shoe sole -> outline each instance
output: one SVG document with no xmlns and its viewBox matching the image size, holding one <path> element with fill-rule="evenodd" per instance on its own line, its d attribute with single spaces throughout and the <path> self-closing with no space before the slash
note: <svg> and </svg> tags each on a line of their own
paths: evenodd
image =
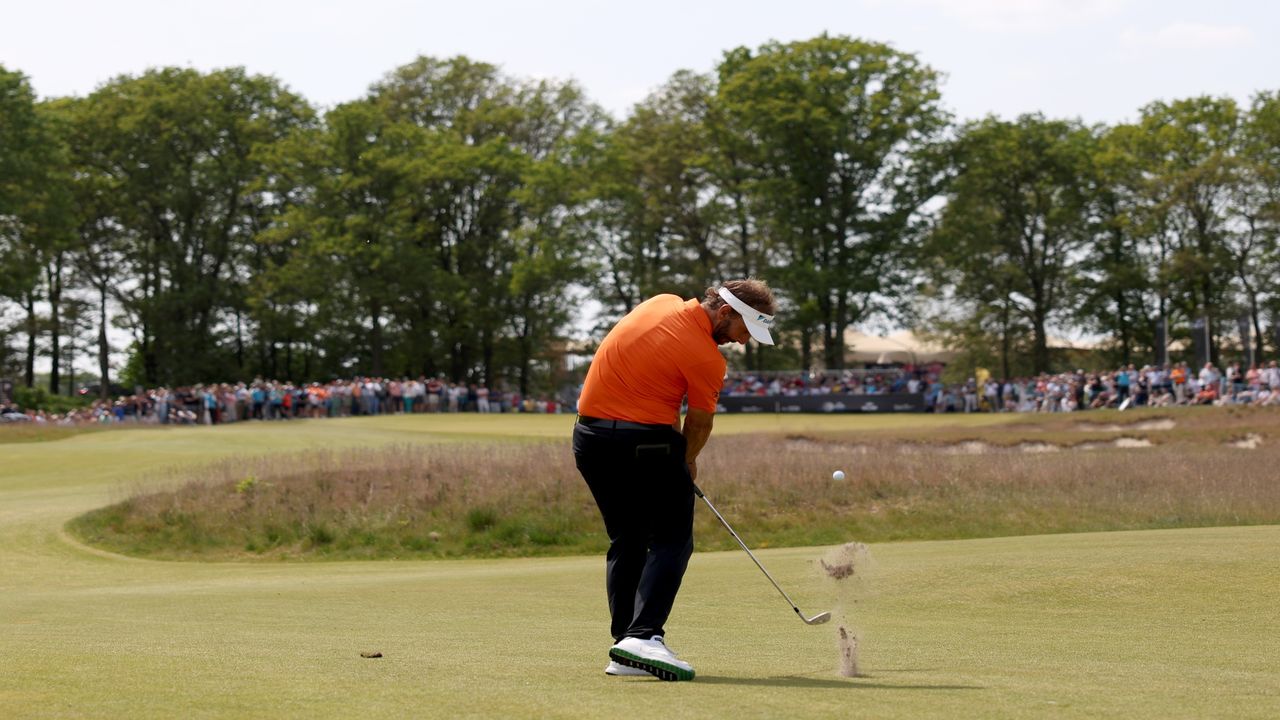
<svg viewBox="0 0 1280 720">
<path fill-rule="evenodd" d="M 692 680 L 695 675 L 693 670 L 689 670 L 667 663 L 644 658 L 616 648 L 612 648 L 609 653 L 610 659 L 622 665 L 642 670 L 664 681 L 685 681 Z"/>
</svg>

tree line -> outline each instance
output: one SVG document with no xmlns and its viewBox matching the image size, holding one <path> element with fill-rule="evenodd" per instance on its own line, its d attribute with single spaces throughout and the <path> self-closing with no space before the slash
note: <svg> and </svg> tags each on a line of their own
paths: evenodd
<svg viewBox="0 0 1280 720">
<path fill-rule="evenodd" d="M 1280 95 L 1260 91 L 1246 108 L 1227 98 L 1200 97 L 1148 105 L 1136 122 L 1102 127 L 1036 115 L 958 123 L 942 104 L 939 73 L 912 55 L 872 41 L 825 35 L 810 40 L 729 50 L 711 72 L 679 71 L 621 119 L 612 118 L 572 82 L 522 79 L 468 58 L 420 58 L 389 73 L 358 99 L 321 111 L 277 80 L 235 68 L 206 72 L 166 67 L 111 80 L 87 96 L 39 100 L 23 73 L 0 67 L 0 365 L 31 385 L 37 356 L 51 361 L 50 390 L 63 393 L 71 358 L 96 354 L 101 378 L 109 378 L 107 327 L 125 328 L 132 337 L 125 381 L 159 386 L 262 376 L 298 381 L 356 374 L 446 376 L 456 381 L 504 382 L 526 393 L 552 382 L 552 368 L 585 308 L 599 306 L 602 326 L 659 291 L 694 297 L 721 278 L 760 276 L 783 298 L 779 347 L 747 349 L 746 368 L 844 367 L 844 330 L 876 319 L 915 324 L 1009 373 L 1051 369 L 1050 329 L 1073 328 L 1106 337 L 1102 358 L 1128 362 L 1203 336 L 1214 359 L 1245 317 L 1257 358 L 1266 352 L 1280 302 L 1274 281 L 1280 264 Z"/>
</svg>

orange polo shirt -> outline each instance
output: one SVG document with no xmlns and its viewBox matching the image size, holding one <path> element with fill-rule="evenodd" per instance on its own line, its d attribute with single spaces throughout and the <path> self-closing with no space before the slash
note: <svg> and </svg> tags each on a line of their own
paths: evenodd
<svg viewBox="0 0 1280 720">
<path fill-rule="evenodd" d="M 678 418 L 682 400 L 687 394 L 689 407 L 715 413 L 727 363 L 713 339 L 711 321 L 697 299 L 684 301 L 678 295 L 657 295 L 639 305 L 617 323 L 601 344 L 588 371 L 578 406 L 581 415 L 650 424 L 673 424 Z"/>
</svg>

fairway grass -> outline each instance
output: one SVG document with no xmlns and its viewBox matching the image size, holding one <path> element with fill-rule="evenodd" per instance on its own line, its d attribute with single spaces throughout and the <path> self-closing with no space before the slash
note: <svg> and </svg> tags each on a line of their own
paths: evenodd
<svg viewBox="0 0 1280 720">
<path fill-rule="evenodd" d="M 1280 717 L 1279 526 L 1064 535 L 872 545 L 875 567 L 867 594 L 851 598 L 815 567 L 822 548 L 763 550 L 759 558 L 807 614 L 836 608 L 860 634 L 860 679 L 837 677 L 837 623 L 805 627 L 742 552 L 695 553 L 668 630 L 668 641 L 699 673 L 690 684 L 604 676 L 608 645 L 602 558 L 234 564 L 144 561 L 97 551 L 69 540 L 61 526 L 79 513 L 121 498 L 153 470 L 232 456 L 349 445 L 489 439 L 507 434 L 567 438 L 570 416 L 457 419 L 446 426 L 416 418 L 379 418 L 149 431 L 98 432 L 51 442 L 0 445 L 0 717 L 352 717 L 673 718 L 1180 717 Z M 716 432 L 778 429 L 726 422 Z"/>
</svg>

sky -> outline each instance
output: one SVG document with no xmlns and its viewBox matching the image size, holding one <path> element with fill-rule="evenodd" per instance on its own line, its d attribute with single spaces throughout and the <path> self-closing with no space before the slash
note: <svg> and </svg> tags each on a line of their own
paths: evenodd
<svg viewBox="0 0 1280 720">
<path fill-rule="evenodd" d="M 0 0 L 0 65 L 26 73 L 39 96 L 85 95 L 110 78 L 159 66 L 191 67 L 202 70 L 231 66 L 274 77 L 322 108 L 357 98 L 389 71 L 422 55 L 449 57 L 459 55 L 495 64 L 514 77 L 575 79 L 595 101 L 619 118 L 680 68 L 709 73 L 727 49 L 810 38 L 824 32 L 884 42 L 944 73 L 943 102 L 961 121 L 993 114 L 1010 119 L 1028 111 L 1098 124 L 1134 120 L 1149 102 L 1202 95 L 1231 96 L 1244 103 L 1258 90 L 1280 90 L 1280 4 L 1263 0 L 799 0 L 651 0 L 629 3 L 586 0 L 481 0 L 441 2 L 398 0 L 230 0 L 194 2 L 183 0 Z"/>
</svg>

